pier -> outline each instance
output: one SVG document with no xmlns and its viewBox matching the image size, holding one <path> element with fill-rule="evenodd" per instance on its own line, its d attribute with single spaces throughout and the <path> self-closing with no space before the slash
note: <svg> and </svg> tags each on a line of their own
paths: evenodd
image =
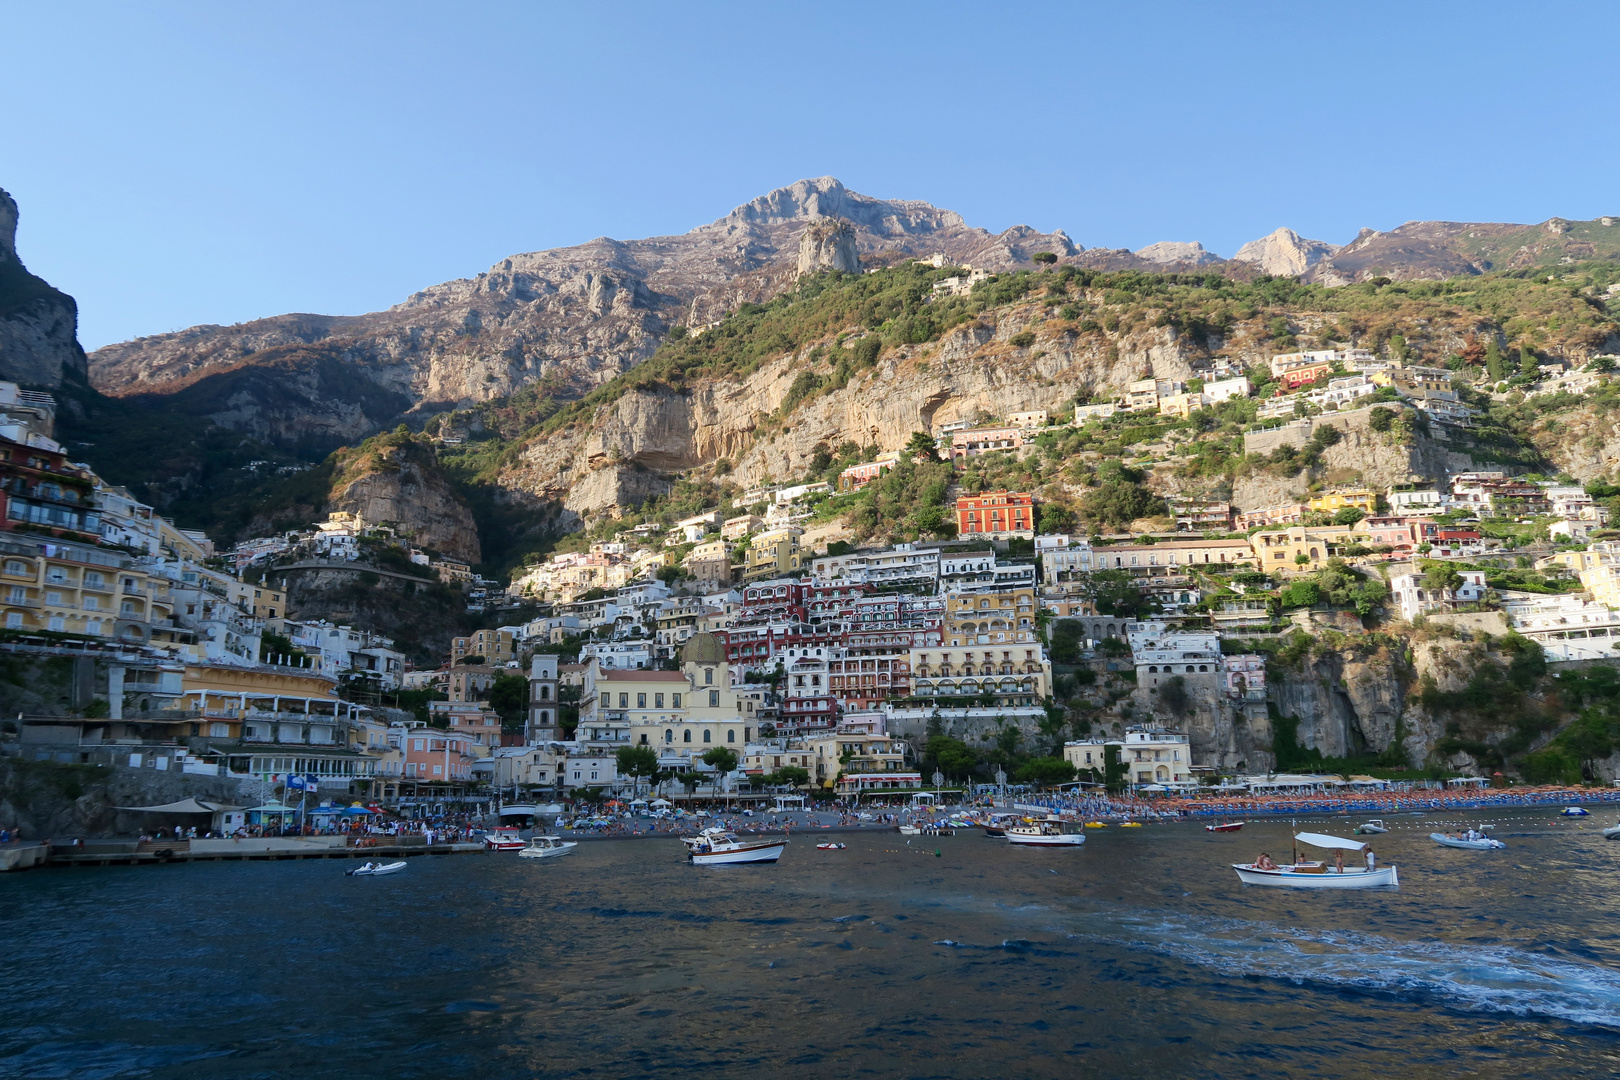
<svg viewBox="0 0 1620 1080">
<path fill-rule="evenodd" d="M 480 854 L 487 850 L 481 842 L 428 843 L 419 834 L 396 837 L 361 838 L 357 843 L 347 836 L 275 837 L 229 839 L 163 840 L 90 840 L 68 843 L 10 845 L 0 849 L 0 871 L 55 867 L 133 865 L 168 865 L 193 862 L 404 858 L 423 855 Z"/>
</svg>

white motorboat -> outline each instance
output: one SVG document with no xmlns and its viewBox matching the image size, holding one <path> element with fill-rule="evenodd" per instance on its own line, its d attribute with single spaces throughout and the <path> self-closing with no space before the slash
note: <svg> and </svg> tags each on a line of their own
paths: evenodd
<svg viewBox="0 0 1620 1080">
<path fill-rule="evenodd" d="M 1560 816 L 1571 817 L 1582 817 L 1589 816 L 1589 811 L 1582 807 L 1578 806 L 1569 806 L 1564 808 L 1560 812 Z"/>
<path fill-rule="evenodd" d="M 1503 849 L 1507 845 L 1473 829 L 1460 835 L 1430 833 L 1430 839 L 1441 846 L 1469 850 L 1488 850 Z"/>
<path fill-rule="evenodd" d="M 526 847 L 518 829 L 513 827 L 500 827 L 486 834 L 483 838 L 485 849 L 491 851 L 521 851 Z"/>
<path fill-rule="evenodd" d="M 911 824 L 898 825 L 898 832 L 902 835 L 915 836 L 920 835 L 924 832 L 922 826 Z"/>
<path fill-rule="evenodd" d="M 1008 826 L 1005 833 L 1007 841 L 1011 844 L 1025 846 L 1073 847 L 1083 845 L 1086 838 L 1082 832 L 1065 832 L 1061 819 L 1049 818 L 1041 821 Z"/>
<path fill-rule="evenodd" d="M 1388 832 L 1388 828 L 1382 819 L 1371 819 L 1358 827 L 1356 831 L 1359 834 L 1383 834 Z"/>
<path fill-rule="evenodd" d="M 540 859 L 564 856 L 578 846 L 578 842 L 565 840 L 556 835 L 534 836 L 519 853 L 519 857 Z"/>
<path fill-rule="evenodd" d="M 1295 863 L 1283 865 L 1232 864 L 1242 884 L 1284 887 L 1322 889 L 1360 889 L 1399 886 L 1396 866 L 1376 867 L 1346 867 L 1341 870 L 1321 862 L 1301 861 L 1296 858 Z M 1360 853 L 1369 846 L 1362 842 L 1326 834 L 1300 833 L 1295 836 L 1296 842 L 1319 848 Z"/>
<path fill-rule="evenodd" d="M 780 858 L 788 843 L 786 839 L 751 840 L 745 841 L 723 829 L 711 828 L 682 841 L 688 849 L 690 861 L 696 865 L 713 865 L 742 863 L 775 862 Z"/>
<path fill-rule="evenodd" d="M 1602 834 L 1605 839 L 1612 840 L 1620 839 L 1620 823 L 1616 825 L 1602 830 Z"/>
<path fill-rule="evenodd" d="M 358 867 L 346 871 L 346 876 L 376 876 L 390 874 L 403 870 L 407 865 L 405 861 L 400 860 L 395 862 L 386 864 L 367 862 Z"/>
</svg>

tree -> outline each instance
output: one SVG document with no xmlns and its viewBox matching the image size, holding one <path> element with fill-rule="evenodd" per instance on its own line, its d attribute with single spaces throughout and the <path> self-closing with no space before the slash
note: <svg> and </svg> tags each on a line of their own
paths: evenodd
<svg viewBox="0 0 1620 1080">
<path fill-rule="evenodd" d="M 642 778 L 651 778 L 659 772 L 658 756 L 651 746 L 638 746 L 620 747 L 616 752 L 616 760 L 618 772 L 623 775 L 629 776 L 637 781 L 637 789 Z"/>
<path fill-rule="evenodd" d="M 1047 266 L 1054 264 L 1057 260 L 1057 256 L 1053 253 L 1049 252 L 1039 252 L 1032 255 L 1033 262 Z"/>
<path fill-rule="evenodd" d="M 1539 360 L 1527 345 L 1520 345 L 1520 376 L 1533 379 L 1539 375 Z"/>
<path fill-rule="evenodd" d="M 1040 786 L 1048 787 L 1070 782 L 1074 779 L 1076 772 L 1075 766 L 1063 758 L 1047 756 L 1034 758 L 1020 766 L 1014 774 L 1014 779 L 1022 783 L 1033 783 Z"/>
<path fill-rule="evenodd" d="M 1396 415 L 1395 411 L 1381 406 L 1372 408 L 1368 415 L 1368 427 L 1377 432 L 1387 432 L 1392 428 Z"/>
<path fill-rule="evenodd" d="M 1462 575 L 1454 566 L 1448 563 L 1435 562 L 1426 567 L 1422 580 L 1425 588 L 1436 591 L 1455 592 L 1463 583 Z"/>
<path fill-rule="evenodd" d="M 1184 676 L 1177 675 L 1165 681 L 1163 685 L 1159 687 L 1159 701 L 1175 715 L 1180 716 L 1185 712 L 1190 700 L 1186 690 Z"/>
<path fill-rule="evenodd" d="M 926 758 L 931 760 L 939 770 L 949 777 L 958 778 L 969 776 L 978 764 L 977 755 L 962 741 L 946 735 L 936 735 L 928 739 L 924 752 Z"/>
<path fill-rule="evenodd" d="M 1343 507 L 1333 515 L 1332 523 L 1336 525 L 1353 525 L 1362 520 L 1366 515 L 1362 509 L 1355 507 Z"/>
<path fill-rule="evenodd" d="M 520 674 L 502 674 L 497 676 L 489 690 L 489 702 L 492 709 L 501 715 L 505 727 L 515 723 L 520 724 L 526 713 L 528 705 L 529 681 Z"/>
<path fill-rule="evenodd" d="M 1488 377 L 1493 382 L 1499 382 L 1506 377 L 1506 369 L 1503 357 L 1494 336 L 1486 345 L 1485 356 L 1485 364 Z"/>
<path fill-rule="evenodd" d="M 919 430 L 913 432 L 906 445 L 905 449 L 908 455 L 914 457 L 922 457 L 931 462 L 936 462 L 940 459 L 937 452 L 937 440 L 927 432 Z"/>
<path fill-rule="evenodd" d="M 1078 526 L 1078 519 L 1073 510 L 1062 503 L 1040 503 L 1036 509 L 1039 531 L 1043 533 L 1072 533 Z"/>
<path fill-rule="evenodd" d="M 1129 775 L 1129 765 L 1121 760 L 1121 747 L 1117 744 L 1109 743 L 1104 746 L 1104 771 L 1103 780 L 1106 790 L 1113 795 L 1123 791 Z"/>
<path fill-rule="evenodd" d="M 1081 583 L 1080 594 L 1094 605 L 1100 615 L 1128 618 L 1136 618 L 1157 612 L 1158 606 L 1144 595 L 1129 572 L 1122 570 L 1092 570 Z"/>
<path fill-rule="evenodd" d="M 726 747 L 715 747 L 703 753 L 701 760 L 715 770 L 723 784 L 724 778 L 738 767 L 739 758 L 736 752 Z"/>
<path fill-rule="evenodd" d="M 807 769 L 797 766 L 782 766 L 768 776 L 767 783 L 795 787 L 802 787 L 808 785 L 811 775 Z"/>
</svg>

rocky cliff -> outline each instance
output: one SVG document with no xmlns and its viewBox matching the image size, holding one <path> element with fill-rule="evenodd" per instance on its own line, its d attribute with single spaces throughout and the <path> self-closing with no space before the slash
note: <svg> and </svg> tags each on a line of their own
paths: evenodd
<svg viewBox="0 0 1620 1080">
<path fill-rule="evenodd" d="M 1233 261 L 1253 264 L 1266 274 L 1277 276 L 1300 276 L 1309 272 L 1317 263 L 1330 256 L 1335 250 L 1335 246 L 1322 241 L 1305 239 L 1291 229 L 1282 226 L 1263 238 L 1244 244 L 1233 257 Z"/>
<path fill-rule="evenodd" d="M 1539 266 L 1556 266 L 1596 259 L 1613 259 L 1620 255 L 1620 217 L 1604 217 L 1589 221 L 1572 221 L 1555 217 L 1536 225 L 1431 221 L 1409 222 L 1385 233 L 1363 228 L 1354 240 L 1317 261 L 1306 273 L 1306 279 L 1330 285 L 1345 284 L 1382 276 L 1401 280 L 1424 279 L 1434 280 L 1478 274 L 1493 270 L 1515 270 Z"/>
<path fill-rule="evenodd" d="M 439 468 L 431 445 L 418 438 L 399 432 L 370 439 L 354 450 L 338 452 L 327 508 L 357 514 L 370 523 L 388 523 L 420 547 L 474 564 L 482 562 L 482 549 L 473 516 Z"/>
<path fill-rule="evenodd" d="M 77 305 L 73 299 L 27 271 L 16 250 L 16 236 L 19 212 L 17 202 L 5 191 L 0 189 L 0 378 L 28 386 L 57 388 L 66 376 L 84 379 L 88 361 L 77 341 Z"/>
</svg>

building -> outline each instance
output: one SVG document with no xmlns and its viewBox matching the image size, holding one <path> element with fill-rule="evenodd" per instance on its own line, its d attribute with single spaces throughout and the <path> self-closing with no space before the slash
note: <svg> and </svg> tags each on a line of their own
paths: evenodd
<svg viewBox="0 0 1620 1080">
<path fill-rule="evenodd" d="M 1434 489 L 1408 490 L 1391 490 L 1387 494 L 1386 500 L 1392 515 L 1411 516 L 1427 516 L 1442 513 L 1445 507 L 1445 499 L 1439 491 Z"/>
<path fill-rule="evenodd" d="M 745 514 L 725 520 L 721 528 L 722 539 L 729 541 L 736 541 L 759 529 L 763 524 L 763 518 L 753 514 Z"/>
<path fill-rule="evenodd" d="M 1237 377 L 1205 382 L 1201 392 L 1206 404 L 1217 404 L 1234 398 L 1251 396 L 1253 387 L 1246 375 Z"/>
<path fill-rule="evenodd" d="M 1202 393 L 1196 392 L 1183 393 L 1163 396 L 1158 399 L 1158 410 L 1161 415 L 1175 416 L 1187 420 L 1193 411 L 1204 407 L 1208 402 Z"/>
<path fill-rule="evenodd" d="M 909 660 L 914 696 L 925 703 L 956 699 L 987 700 L 997 707 L 1037 706 L 1050 694 L 1051 678 L 1050 664 L 1038 643 L 960 647 L 926 646 L 911 649 Z"/>
<path fill-rule="evenodd" d="M 1483 571 L 1463 570 L 1459 572 L 1462 583 L 1455 589 L 1438 589 L 1425 586 L 1423 573 L 1413 571 L 1392 575 L 1390 579 L 1391 598 L 1406 621 L 1414 621 L 1419 615 L 1451 611 L 1464 604 L 1479 603 L 1485 599 L 1488 589 Z"/>
<path fill-rule="evenodd" d="M 435 701 L 429 703 L 430 721 L 439 721 L 434 726 L 467 736 L 471 741 L 468 751 L 473 757 L 488 757 L 492 750 L 501 744 L 502 724 L 499 715 L 489 709 L 481 702 L 453 702 Z"/>
<path fill-rule="evenodd" d="M 1209 631 L 1173 631 L 1163 622 L 1143 623 L 1128 634 L 1139 688 L 1151 689 L 1174 676 L 1219 675 L 1223 669 L 1219 635 Z"/>
<path fill-rule="evenodd" d="M 1225 696 L 1234 701 L 1245 701 L 1260 702 L 1266 699 L 1266 681 L 1265 656 L 1257 654 L 1223 655 L 1221 662 Z"/>
<path fill-rule="evenodd" d="M 0 530 L 30 532 L 44 539 L 58 539 L 96 544 L 101 540 L 101 516 L 96 506 L 93 473 L 70 462 L 54 441 L 30 434 L 13 425 L 3 428 L 23 440 L 0 436 Z"/>
<path fill-rule="evenodd" d="M 1329 514 L 1333 514 L 1342 509 L 1351 508 L 1359 509 L 1366 514 L 1376 513 L 1377 495 L 1374 491 L 1364 488 L 1346 488 L 1334 490 L 1308 500 L 1308 509 Z"/>
<path fill-rule="evenodd" d="M 1171 496 L 1166 500 L 1170 515 L 1174 517 L 1177 529 L 1184 531 L 1227 531 L 1231 529 L 1233 512 L 1231 504 L 1225 501 L 1201 499 L 1185 496 Z"/>
<path fill-rule="evenodd" d="M 1024 445 L 1023 428 L 1017 425 L 978 427 L 951 432 L 951 458 L 960 465 L 968 458 L 992 451 L 1015 451 Z"/>
<path fill-rule="evenodd" d="M 858 796 L 864 793 L 916 789 L 922 786 L 922 773 L 907 768 L 905 743 L 886 733 L 886 719 L 881 712 L 852 713 L 841 719 L 834 731 L 806 737 L 801 744 L 807 753 L 813 785 L 831 791 L 840 797 Z"/>
<path fill-rule="evenodd" d="M 1092 549 L 1093 569 L 1127 570 L 1137 577 L 1158 577 L 1183 573 L 1191 566 L 1249 564 L 1255 560 L 1251 542 L 1240 538 L 1227 540 L 1168 540 L 1150 544 L 1120 544 L 1101 546 Z"/>
<path fill-rule="evenodd" d="M 595 660 L 600 668 L 607 670 L 631 670 L 651 668 L 654 664 L 654 643 L 649 640 L 632 640 L 628 641 L 590 642 L 580 646 L 579 659 L 582 664 Z"/>
<path fill-rule="evenodd" d="M 1257 567 L 1268 573 L 1319 570 L 1339 547 L 1356 542 L 1352 526 L 1296 526 L 1286 529 L 1254 533 L 1250 540 Z"/>
<path fill-rule="evenodd" d="M 538 653 L 531 657 L 529 675 L 529 706 L 524 740 L 531 745 L 560 737 L 559 659 L 556 655 Z"/>
<path fill-rule="evenodd" d="M 1501 600 L 1502 611 L 1516 632 L 1541 644 L 1549 660 L 1562 661 L 1602 659 L 1620 660 L 1620 612 L 1578 594 L 1544 595 L 1521 593 L 1504 593 Z"/>
<path fill-rule="evenodd" d="M 1050 586 L 1084 581 L 1093 569 L 1093 549 L 1089 541 L 1083 538 L 1073 538 L 1065 534 L 1054 534 L 1036 538 L 1036 550 L 1040 560 L 1041 575 L 1043 583 Z"/>
<path fill-rule="evenodd" d="M 898 464 L 901 456 L 900 451 L 891 451 L 879 455 L 874 461 L 850 466 L 841 471 L 837 479 L 837 490 L 845 493 L 859 490 Z"/>
<path fill-rule="evenodd" d="M 1032 643 L 1038 640 L 1035 617 L 1037 609 L 1034 587 L 1030 586 L 1006 591 L 959 593 L 947 593 L 942 640 L 954 647 L 991 644 Z"/>
<path fill-rule="evenodd" d="M 758 534 L 753 539 L 745 555 L 743 578 L 744 582 L 756 582 L 797 573 L 802 569 L 802 554 L 800 548 L 801 529 L 786 527 Z"/>
<path fill-rule="evenodd" d="M 460 703 L 488 702 L 489 692 L 500 672 L 495 668 L 485 665 L 465 665 L 452 668 L 447 681 L 448 701 Z"/>
<path fill-rule="evenodd" d="M 1259 528 L 1271 528 L 1282 525 L 1302 524 L 1308 507 L 1302 503 L 1266 507 L 1239 513 L 1235 517 L 1235 528 L 1239 531 L 1246 531 Z"/>
<path fill-rule="evenodd" d="M 451 657 L 453 663 L 462 661 L 467 657 L 482 657 L 486 664 L 500 666 L 516 658 L 516 643 L 513 633 L 507 629 L 482 629 L 467 637 L 457 637 L 452 640 Z"/>
<path fill-rule="evenodd" d="M 1109 746 L 1115 749 L 1117 762 L 1126 767 L 1126 780 L 1133 787 L 1191 787 L 1194 783 L 1189 735 L 1149 729 L 1134 728 L 1126 732 L 1124 739 L 1099 739 L 1065 742 L 1063 757 L 1083 775 L 1090 775 L 1099 782 L 1104 778 Z"/>
<path fill-rule="evenodd" d="M 956 504 L 958 534 L 965 538 L 987 538 L 991 539 L 1034 538 L 1034 499 L 1032 495 L 1020 492 L 994 491 L 957 497 Z"/>
<path fill-rule="evenodd" d="M 1076 406 L 1074 414 L 1074 425 L 1079 426 L 1090 420 L 1096 419 L 1100 420 L 1111 418 L 1119 410 L 1119 406 L 1112 402 L 1082 405 Z"/>
</svg>

